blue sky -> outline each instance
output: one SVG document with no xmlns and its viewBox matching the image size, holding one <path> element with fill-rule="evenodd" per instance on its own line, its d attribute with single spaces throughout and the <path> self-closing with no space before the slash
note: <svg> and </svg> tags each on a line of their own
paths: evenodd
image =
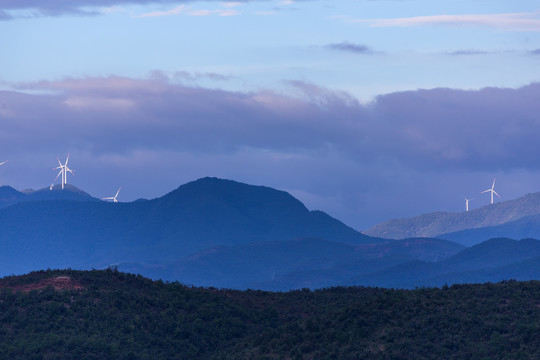
<svg viewBox="0 0 540 360">
<path fill-rule="evenodd" d="M 489 197 L 478 194 L 497 176 L 496 190 L 505 200 L 540 190 L 539 149 L 535 136 L 540 128 L 540 5 L 534 1 L 430 1 L 422 0 L 242 1 L 50 0 L 0 0 L 0 161 L 11 160 L 0 168 L 0 182 L 19 189 L 48 187 L 55 175 L 56 158 L 71 154 L 70 163 L 78 173 L 68 181 L 98 197 L 111 196 L 122 185 L 121 201 L 160 196 L 183 183 L 204 176 L 216 176 L 290 191 L 312 209 L 320 209 L 360 230 L 389 218 L 411 216 L 430 211 L 463 211 L 465 197 L 473 198 L 470 208 L 486 205 Z"/>
</svg>

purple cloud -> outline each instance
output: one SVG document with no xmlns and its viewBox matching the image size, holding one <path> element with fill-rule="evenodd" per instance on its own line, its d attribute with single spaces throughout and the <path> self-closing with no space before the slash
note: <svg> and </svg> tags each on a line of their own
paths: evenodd
<svg viewBox="0 0 540 360">
<path fill-rule="evenodd" d="M 45 1 L 35 0 L 0 0 L 0 20 L 8 20 L 14 18 L 7 12 L 14 10 L 34 10 L 33 16 L 37 17 L 42 16 L 57 16 L 65 14 L 71 14 L 88 16 L 89 15 L 99 15 L 99 12 L 92 10 L 88 10 L 88 8 L 93 9 L 103 7 L 110 7 L 124 5 L 168 4 L 178 4 L 179 0 L 72 0 L 68 1 L 62 0 L 49 0 Z M 182 3 L 202 1 L 200 0 L 181 0 Z M 246 2 L 249 0 L 237 0 L 237 2 Z"/>
<path fill-rule="evenodd" d="M 0 21 L 10 20 L 14 18 L 13 17 L 4 11 L 0 10 Z"/>
<path fill-rule="evenodd" d="M 540 131 L 540 122 L 532 115 L 540 112 L 540 105 L 536 100 L 540 95 L 540 83 L 517 89 L 488 88 L 476 91 L 441 89 L 400 92 L 377 97 L 374 103 L 364 106 L 348 93 L 324 88 L 296 80 L 288 83 L 297 93 L 294 97 L 268 91 L 246 93 L 207 89 L 169 83 L 166 79 L 157 78 L 142 80 L 118 77 L 68 80 L 19 85 L 19 91 L 0 92 L 0 112 L 5 133 L 19 129 L 28 135 L 36 132 L 36 139 L 45 134 L 48 140 L 37 141 L 33 146 L 61 139 L 57 127 L 96 151 L 118 151 L 130 149 L 135 145 L 145 148 L 165 147 L 173 150 L 228 151 L 246 147 L 286 151 L 293 149 L 319 150 L 329 145 L 348 156 L 370 159 L 374 157 L 389 158 L 416 167 L 493 168 L 540 168 L 536 160 L 540 152 L 536 136 Z M 102 133 L 120 131 L 129 136 L 123 141 L 109 139 Z M 47 95 L 25 94 L 27 90 L 53 92 Z M 37 118 L 47 118 L 47 128 Z"/>
<path fill-rule="evenodd" d="M 489 52 L 488 52 L 480 50 L 458 50 L 447 53 L 450 55 L 454 55 L 458 56 L 465 55 L 486 55 L 491 53 Z"/>
<path fill-rule="evenodd" d="M 364 45 L 351 43 L 347 42 L 343 42 L 339 43 L 333 43 L 326 45 L 326 48 L 333 50 L 348 52 L 351 52 L 357 54 L 373 54 L 373 53 L 372 49 Z"/>
<path fill-rule="evenodd" d="M 215 81 L 225 81 L 230 79 L 230 76 L 226 76 L 221 74 L 216 73 L 204 72 L 197 72 L 179 71 L 174 74 L 175 79 L 183 80 L 192 82 L 197 81 L 203 79 L 207 79 Z"/>
<path fill-rule="evenodd" d="M 530 54 L 533 55 L 540 55 L 540 49 L 537 49 L 530 51 Z"/>
</svg>

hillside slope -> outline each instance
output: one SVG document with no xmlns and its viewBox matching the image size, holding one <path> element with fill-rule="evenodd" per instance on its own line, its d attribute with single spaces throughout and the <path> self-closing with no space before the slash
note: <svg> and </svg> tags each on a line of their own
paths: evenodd
<svg viewBox="0 0 540 360">
<path fill-rule="evenodd" d="M 529 194 L 517 199 L 501 202 L 486 206 L 466 212 L 455 213 L 443 212 L 438 212 L 421 215 L 412 218 L 394 219 L 378 224 L 363 232 L 364 234 L 383 238 L 396 239 L 415 237 L 437 237 L 442 234 L 452 233 L 464 230 L 482 228 L 495 226 L 515 221 L 522 218 L 534 215 L 540 215 L 540 192 Z M 467 245 L 472 245 L 490 238 L 480 238 L 475 240 L 470 240 Z M 495 236 L 507 236 L 515 238 L 523 238 L 519 236 L 507 235 L 500 234 Z"/>
<path fill-rule="evenodd" d="M 270 359 L 275 358 L 298 359 L 475 359 L 540 359 L 540 307 L 540 282 L 509 282 L 494 284 L 453 286 L 441 289 L 393 290 L 374 288 L 332 288 L 314 292 L 303 290 L 284 293 L 253 291 L 244 292 L 186 287 L 177 283 L 168 284 L 110 270 L 102 271 L 50 271 L 0 279 L 0 358 L 13 359 L 167 359 Z"/>
</svg>

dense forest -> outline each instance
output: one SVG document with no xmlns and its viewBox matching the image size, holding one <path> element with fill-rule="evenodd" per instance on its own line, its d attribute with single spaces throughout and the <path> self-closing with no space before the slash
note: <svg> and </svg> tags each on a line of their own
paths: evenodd
<svg viewBox="0 0 540 360">
<path fill-rule="evenodd" d="M 418 288 L 414 290 L 396 290 L 379 288 L 339 287 L 314 291 L 302 290 L 287 292 L 237 291 L 209 288 L 195 288 L 176 283 L 165 283 L 110 269 L 101 271 L 49 270 L 0 279 L 0 359 L 371 359 L 540 359 L 540 281 L 521 282 L 513 281 L 491 284 L 457 285 L 440 288 Z"/>
</svg>

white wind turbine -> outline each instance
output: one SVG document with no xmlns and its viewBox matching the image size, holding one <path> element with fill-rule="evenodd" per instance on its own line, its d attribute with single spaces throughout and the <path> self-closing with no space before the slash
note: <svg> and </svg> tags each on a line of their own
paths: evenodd
<svg viewBox="0 0 540 360">
<path fill-rule="evenodd" d="M 55 180 L 61 175 L 62 175 L 61 182 L 62 189 L 64 189 L 64 186 L 67 182 L 67 172 L 70 172 L 73 176 L 73 170 L 71 169 L 67 166 L 69 159 L 69 152 L 68 155 L 66 159 L 65 164 L 62 164 L 58 158 L 57 156 L 57 159 L 59 166 L 53 169 L 60 169 L 60 171 L 56 177 Z"/>
<path fill-rule="evenodd" d="M 493 204 L 493 194 L 497 195 L 500 199 L 501 198 L 498 193 L 494 190 L 495 181 L 495 177 L 491 188 L 481 192 L 482 193 L 490 192 L 491 198 L 491 202 L 489 203 Z"/>
<path fill-rule="evenodd" d="M 118 202 L 117 197 L 121 189 L 121 187 L 120 187 L 117 192 L 115 196 L 111 197 L 102 198 L 102 200 L 113 200 L 114 203 L 117 203 Z"/>
<path fill-rule="evenodd" d="M 474 200 L 472 199 L 465 198 L 466 206 L 466 212 L 470 211 L 469 210 L 469 201 Z"/>
</svg>

